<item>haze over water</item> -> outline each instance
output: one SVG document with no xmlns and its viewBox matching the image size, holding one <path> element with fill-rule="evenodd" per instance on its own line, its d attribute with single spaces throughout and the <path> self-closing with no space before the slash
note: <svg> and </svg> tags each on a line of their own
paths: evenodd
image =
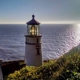
<svg viewBox="0 0 80 80">
<path fill-rule="evenodd" d="M 54 59 L 59 57 L 70 50 L 74 47 L 79 45 L 80 43 L 80 25 L 78 24 L 49 24 L 45 25 L 41 25 L 41 31 L 40 29 L 42 36 L 42 48 L 43 60 L 48 59 Z M 25 51 L 25 36 L 23 36 L 27 33 L 27 29 L 26 25 L 0 25 L 0 58 L 4 61 L 11 60 L 15 60 L 24 59 Z"/>
</svg>

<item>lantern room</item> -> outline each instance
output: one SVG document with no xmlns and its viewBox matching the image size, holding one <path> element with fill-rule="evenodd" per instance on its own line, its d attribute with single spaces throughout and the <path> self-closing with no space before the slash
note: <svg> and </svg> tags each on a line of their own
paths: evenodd
<svg viewBox="0 0 80 80">
<path fill-rule="evenodd" d="M 32 15 L 32 20 L 31 20 L 25 24 L 27 24 L 27 35 L 35 36 L 39 35 L 40 29 L 40 28 L 39 24 L 41 24 L 33 18 L 35 18 L 35 15 Z"/>
</svg>

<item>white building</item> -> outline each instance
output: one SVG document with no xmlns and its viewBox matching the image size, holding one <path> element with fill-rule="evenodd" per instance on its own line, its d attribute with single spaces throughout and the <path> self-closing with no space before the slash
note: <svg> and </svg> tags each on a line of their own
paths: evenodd
<svg viewBox="0 0 80 80">
<path fill-rule="evenodd" d="M 3 80 L 3 76 L 1 67 L 2 61 L 1 59 L 0 62 L 0 80 Z"/>
<path fill-rule="evenodd" d="M 25 59 L 26 65 L 31 66 L 38 66 L 42 65 L 42 56 L 41 43 L 41 38 L 42 36 L 40 34 L 40 26 L 39 25 L 40 23 L 33 18 L 36 16 L 32 15 L 32 20 L 31 20 L 25 24 L 27 24 L 27 35 L 25 35 L 26 42 L 25 43 Z"/>
</svg>

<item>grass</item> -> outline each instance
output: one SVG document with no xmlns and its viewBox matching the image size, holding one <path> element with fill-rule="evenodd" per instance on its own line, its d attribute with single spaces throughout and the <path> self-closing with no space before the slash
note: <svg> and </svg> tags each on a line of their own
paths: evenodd
<svg viewBox="0 0 80 80">
<path fill-rule="evenodd" d="M 66 54 L 62 56 L 58 59 L 56 60 L 52 60 L 43 64 L 42 66 L 38 67 L 31 66 L 27 66 L 18 71 L 16 71 L 12 74 L 9 74 L 7 78 L 7 80 L 80 80 L 80 51 L 76 50 L 78 49 L 74 49 L 72 50 Z"/>
</svg>

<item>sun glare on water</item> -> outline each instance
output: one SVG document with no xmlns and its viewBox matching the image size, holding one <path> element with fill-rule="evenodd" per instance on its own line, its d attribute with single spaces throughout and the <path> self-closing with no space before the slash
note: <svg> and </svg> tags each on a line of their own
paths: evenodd
<svg viewBox="0 0 80 80">
<path fill-rule="evenodd" d="M 76 24 L 75 26 L 75 30 L 77 34 L 76 37 L 75 41 L 76 39 L 76 42 L 80 43 L 80 36 L 79 38 L 80 34 L 80 24 Z"/>
</svg>

